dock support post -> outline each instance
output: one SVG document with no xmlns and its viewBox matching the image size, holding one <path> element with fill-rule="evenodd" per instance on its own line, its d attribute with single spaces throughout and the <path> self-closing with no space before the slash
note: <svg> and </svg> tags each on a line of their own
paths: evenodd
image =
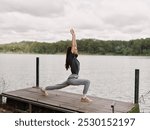
<svg viewBox="0 0 150 130">
<path fill-rule="evenodd" d="M 111 105 L 112 113 L 116 112 L 115 111 L 114 106 L 115 108 L 116 102 L 114 100 L 113 103 Z"/>
<path fill-rule="evenodd" d="M 32 105 L 33 104 L 29 103 L 29 113 L 32 113 Z"/>
<path fill-rule="evenodd" d="M 36 57 L 36 87 L 39 87 L 39 57 Z"/>
<path fill-rule="evenodd" d="M 111 105 L 112 111 L 113 114 L 114 112 L 114 107 L 115 106 Z"/>
<path fill-rule="evenodd" d="M 0 106 L 3 102 L 2 99 L 2 95 L 0 93 Z"/>
<path fill-rule="evenodd" d="M 135 86 L 134 99 L 134 104 L 138 104 L 139 102 L 139 69 L 135 69 Z"/>
</svg>

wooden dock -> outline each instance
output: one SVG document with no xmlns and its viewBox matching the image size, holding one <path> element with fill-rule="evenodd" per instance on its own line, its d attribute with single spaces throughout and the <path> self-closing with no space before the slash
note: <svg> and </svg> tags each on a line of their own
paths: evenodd
<svg viewBox="0 0 150 130">
<path fill-rule="evenodd" d="M 23 89 L 9 92 L 2 93 L 2 96 L 7 98 L 6 106 L 7 105 L 11 107 L 15 110 L 17 110 L 21 112 L 50 112 L 70 112 L 89 113 L 113 113 L 111 112 L 120 113 L 126 113 L 131 111 L 135 106 L 133 103 L 118 101 L 110 100 L 112 99 L 107 99 L 96 97 L 88 96 L 94 101 L 90 103 L 86 103 L 80 102 L 81 95 L 67 92 L 60 91 L 58 90 L 48 91 L 49 95 L 47 97 L 43 96 L 39 88 L 25 88 L 27 89 Z M 115 104 L 114 106 L 110 106 L 114 103 L 115 101 Z"/>
</svg>

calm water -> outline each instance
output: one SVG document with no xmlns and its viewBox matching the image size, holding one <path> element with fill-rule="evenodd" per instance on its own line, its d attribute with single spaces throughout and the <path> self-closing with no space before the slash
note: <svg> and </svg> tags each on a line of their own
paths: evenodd
<svg viewBox="0 0 150 130">
<path fill-rule="evenodd" d="M 91 81 L 90 89 L 88 93 L 89 95 L 119 100 L 124 101 L 133 102 L 134 98 L 134 87 L 135 69 L 140 69 L 140 106 L 141 112 L 150 112 L 150 57 L 113 56 L 98 56 L 80 55 L 79 58 L 81 65 L 80 78 L 85 78 Z M 8 91 L 13 90 L 30 87 L 35 85 L 35 60 L 37 56 L 40 57 L 40 86 L 45 86 L 63 82 L 67 78 L 71 71 L 66 71 L 64 67 L 65 61 L 65 55 L 31 55 L 23 54 L 25 55 L 18 54 L 20 55 L 12 54 L 0 54 L 0 91 Z M 61 90 L 66 91 L 82 94 L 83 86 L 70 86 Z"/>
</svg>

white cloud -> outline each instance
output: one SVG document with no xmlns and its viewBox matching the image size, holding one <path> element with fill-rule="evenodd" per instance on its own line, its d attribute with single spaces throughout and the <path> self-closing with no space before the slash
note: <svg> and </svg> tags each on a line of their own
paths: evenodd
<svg viewBox="0 0 150 130">
<path fill-rule="evenodd" d="M 70 39 L 69 28 L 74 27 L 77 32 L 77 38 L 95 38 L 107 40 L 111 39 L 114 40 L 118 39 L 123 40 L 127 40 L 135 38 L 144 38 L 150 35 L 149 27 L 150 29 L 150 4 L 149 0 L 0 0 L 0 43 L 25 40 L 50 41 L 54 41 Z"/>
<path fill-rule="evenodd" d="M 49 17 L 49 16 L 51 17 L 61 15 L 63 15 L 64 9 L 64 0 L 0 0 L 1 4 L 0 5 L 0 12 L 18 12 L 32 15 L 42 17 Z"/>
</svg>

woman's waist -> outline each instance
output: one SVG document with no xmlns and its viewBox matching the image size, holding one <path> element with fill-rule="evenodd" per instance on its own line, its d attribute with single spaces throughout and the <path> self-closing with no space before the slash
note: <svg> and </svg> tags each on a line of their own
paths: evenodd
<svg viewBox="0 0 150 130">
<path fill-rule="evenodd" d="M 73 78 L 77 79 L 79 76 L 78 74 L 71 74 L 68 78 L 68 79 L 72 79 Z"/>
</svg>

